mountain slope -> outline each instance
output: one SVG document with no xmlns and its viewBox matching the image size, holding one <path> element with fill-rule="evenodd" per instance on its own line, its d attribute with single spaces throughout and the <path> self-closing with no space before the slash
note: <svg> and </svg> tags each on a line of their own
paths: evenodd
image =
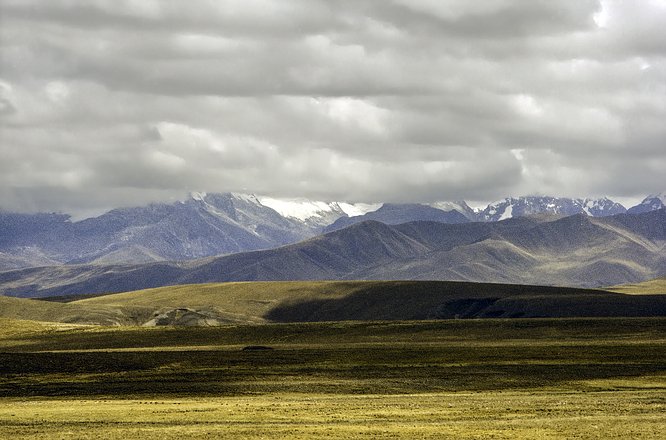
<svg viewBox="0 0 666 440">
<path fill-rule="evenodd" d="M 626 215 L 597 219 L 579 215 L 519 228 L 500 230 L 496 228 L 484 239 L 474 243 L 432 253 L 427 260 L 416 261 L 408 266 L 397 264 L 384 266 L 382 272 L 391 274 L 391 279 L 450 279 L 531 284 L 564 285 L 593 287 L 649 279 L 666 273 L 666 238 L 664 231 L 666 220 L 663 210 L 637 217 Z M 361 274 L 368 279 L 381 275 L 376 270 Z M 489 225 L 500 225 L 504 222 Z"/>
<path fill-rule="evenodd" d="M 491 223 L 448 224 L 435 222 L 415 222 L 393 226 L 375 222 L 365 222 L 296 244 L 274 249 L 178 263 L 153 263 L 144 265 L 82 266 L 64 266 L 0 272 L 0 292 L 6 295 L 36 297 L 42 296 L 126 291 L 167 285 L 209 282 L 272 280 L 382 279 L 386 280 L 407 279 L 453 280 L 592 287 L 642 281 L 666 274 L 666 209 L 641 214 L 599 218 L 577 215 L 553 221 L 521 218 Z"/>
</svg>

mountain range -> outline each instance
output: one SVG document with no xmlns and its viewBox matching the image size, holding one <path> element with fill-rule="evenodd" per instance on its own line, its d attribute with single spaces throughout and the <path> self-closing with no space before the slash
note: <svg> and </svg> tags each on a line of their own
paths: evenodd
<svg viewBox="0 0 666 440">
<path fill-rule="evenodd" d="M 514 218 L 496 222 L 473 222 L 454 224 L 426 221 L 389 225 L 375 221 L 366 221 L 294 244 L 277 248 L 181 262 L 162 262 L 133 265 L 64 265 L 0 272 L 0 294 L 27 297 L 87 294 L 127 291 L 169 285 L 213 282 L 273 280 L 451 280 L 586 287 L 606 286 L 646 280 L 666 274 L 666 208 L 644 213 L 597 217 L 580 214 L 557 219 L 530 217 Z"/>
<path fill-rule="evenodd" d="M 0 212 L 0 270 L 6 270 L 65 264 L 137 264 L 162 261 L 179 261 L 280 247 L 369 220 L 394 225 L 415 221 L 431 221 L 450 224 L 474 222 L 494 222 L 510 218 L 542 214 L 565 216 L 583 213 L 597 218 L 626 212 L 623 206 L 606 198 L 595 200 L 529 196 L 508 199 L 488 205 L 485 209 L 475 211 L 464 202 L 439 202 L 431 204 L 392 204 L 372 205 L 311 201 L 302 199 L 288 201 L 235 193 L 216 194 L 192 193 L 187 200 L 168 204 L 164 203 L 141 207 L 114 209 L 100 216 L 74 222 L 68 215 L 49 213 L 27 214 Z M 659 209 L 664 206 L 666 194 L 647 197 L 642 203 L 630 209 L 629 213 L 639 213 Z"/>
</svg>

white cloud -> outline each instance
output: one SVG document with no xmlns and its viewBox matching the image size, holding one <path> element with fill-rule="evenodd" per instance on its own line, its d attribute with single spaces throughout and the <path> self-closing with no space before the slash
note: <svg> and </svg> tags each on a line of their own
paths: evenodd
<svg viewBox="0 0 666 440">
<path fill-rule="evenodd" d="M 660 1 L 626 2 L 615 0 L 446 1 L 298 0 L 246 0 L 173 2 L 53 0 L 48 2 L 1 0 L 0 56 L 3 61 L 0 73 L 0 208 L 81 211 L 176 197 L 190 190 L 255 192 L 275 197 L 362 202 L 457 199 L 490 200 L 512 194 L 540 192 L 561 195 L 603 194 L 631 198 L 663 189 L 666 129 L 666 9 Z"/>
</svg>

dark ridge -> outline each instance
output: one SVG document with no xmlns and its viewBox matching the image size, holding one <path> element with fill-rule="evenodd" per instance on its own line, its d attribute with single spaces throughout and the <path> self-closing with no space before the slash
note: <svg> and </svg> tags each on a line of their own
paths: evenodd
<svg viewBox="0 0 666 440">
<path fill-rule="evenodd" d="M 241 349 L 243 351 L 267 351 L 275 349 L 272 347 L 260 345 L 248 345 L 250 346 L 246 346 Z"/>
<path fill-rule="evenodd" d="M 119 292 L 105 292 L 101 293 L 81 294 L 53 296 L 34 298 L 36 300 L 50 302 L 67 303 L 80 300 L 111 295 L 118 293 Z"/>
</svg>

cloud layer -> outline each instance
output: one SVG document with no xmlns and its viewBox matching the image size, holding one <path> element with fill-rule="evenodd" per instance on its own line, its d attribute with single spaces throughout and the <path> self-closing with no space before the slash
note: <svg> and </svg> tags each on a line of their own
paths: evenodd
<svg viewBox="0 0 666 440">
<path fill-rule="evenodd" d="M 79 212 L 177 198 L 190 190 L 253 192 L 269 196 L 369 202 L 385 201 L 490 200 L 509 195 L 542 193 L 573 196 L 606 195 L 631 198 L 663 190 L 666 150 L 666 6 L 665 0 L 635 2 L 576 0 L 549 1 L 375 0 L 228 0 L 224 1 L 78 0 L 0 0 L 0 209 Z"/>
</svg>

